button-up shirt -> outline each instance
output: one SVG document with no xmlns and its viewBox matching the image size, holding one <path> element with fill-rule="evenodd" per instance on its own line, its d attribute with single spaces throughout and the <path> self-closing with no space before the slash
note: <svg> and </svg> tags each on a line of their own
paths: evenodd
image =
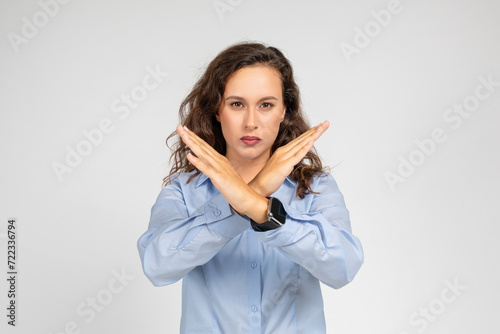
<svg viewBox="0 0 500 334">
<path fill-rule="evenodd" d="M 363 250 L 358 238 L 351 233 L 349 214 L 342 195 L 333 177 L 328 173 L 314 178 L 310 187 L 319 194 L 308 193 L 303 199 L 296 196 L 296 182 L 288 178 L 272 196 L 280 200 L 286 212 L 286 221 L 284 225 L 274 230 L 259 232 L 252 230 L 248 217 L 243 217 L 234 212 L 226 200 L 205 175 L 201 173 L 188 183 L 191 173 L 180 173 L 172 182 L 163 188 L 151 210 L 151 216 L 148 229 L 138 240 L 138 248 L 145 274 L 156 287 L 171 284 L 183 278 L 182 301 L 181 333 L 264 333 L 283 334 L 304 333 L 311 334 L 326 333 L 323 303 L 319 281 L 337 290 L 352 280 L 363 262 Z"/>
</svg>

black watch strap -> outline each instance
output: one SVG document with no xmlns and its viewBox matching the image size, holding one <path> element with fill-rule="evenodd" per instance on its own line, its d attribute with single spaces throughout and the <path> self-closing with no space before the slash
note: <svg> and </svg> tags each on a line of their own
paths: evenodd
<svg viewBox="0 0 500 334">
<path fill-rule="evenodd" d="M 267 214 L 268 218 L 266 222 L 259 224 L 252 220 L 251 221 L 251 225 L 254 230 L 258 232 L 262 232 L 279 228 L 286 222 L 286 213 L 282 204 L 277 198 L 272 197 L 268 197 L 269 199 L 269 205 Z"/>
</svg>

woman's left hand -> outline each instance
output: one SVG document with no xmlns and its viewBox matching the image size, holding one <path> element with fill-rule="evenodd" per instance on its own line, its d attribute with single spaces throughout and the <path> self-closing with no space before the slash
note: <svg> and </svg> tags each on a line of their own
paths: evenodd
<svg viewBox="0 0 500 334">
<path fill-rule="evenodd" d="M 313 146 L 315 141 L 327 130 L 330 124 L 327 120 L 310 129 L 285 145 L 278 148 L 270 158 L 263 168 L 249 184 L 256 192 L 265 197 L 269 196 L 277 190 L 282 184 L 288 175 L 292 172 L 295 165 L 300 162 Z"/>
<path fill-rule="evenodd" d="M 184 142 L 191 150 L 195 155 L 188 153 L 187 156 L 188 161 L 204 174 L 209 177 L 213 184 L 220 192 L 228 202 L 233 209 L 241 215 L 245 214 L 257 222 L 263 222 L 267 220 L 267 210 L 268 200 L 256 192 L 249 186 L 246 183 L 237 172 L 226 157 L 220 154 L 192 131 L 180 125 L 177 128 L 177 132 Z"/>
</svg>

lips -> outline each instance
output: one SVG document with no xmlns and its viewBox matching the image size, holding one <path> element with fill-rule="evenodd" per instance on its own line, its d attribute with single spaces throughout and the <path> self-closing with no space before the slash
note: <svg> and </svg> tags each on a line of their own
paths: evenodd
<svg viewBox="0 0 500 334">
<path fill-rule="evenodd" d="M 261 141 L 262 140 L 258 137 L 252 136 L 244 136 L 239 139 L 247 146 L 251 146 L 255 145 Z"/>
</svg>

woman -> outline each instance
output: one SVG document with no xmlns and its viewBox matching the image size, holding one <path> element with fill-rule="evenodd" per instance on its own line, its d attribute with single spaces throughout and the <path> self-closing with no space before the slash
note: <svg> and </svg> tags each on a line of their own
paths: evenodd
<svg viewBox="0 0 500 334">
<path fill-rule="evenodd" d="M 178 136 L 173 156 L 173 166 L 152 209 L 148 230 L 139 238 L 138 247 L 145 274 L 156 287 L 171 284 L 183 278 L 183 295 L 181 333 L 326 333 L 320 282 L 338 289 L 352 280 L 364 260 L 360 242 L 351 232 L 349 216 L 342 196 L 332 176 L 324 171 L 320 160 L 313 150 L 313 144 L 330 125 L 327 121 L 309 129 L 301 112 L 299 92 L 290 63 L 278 49 L 255 43 L 241 43 L 224 50 L 213 60 L 180 107 L 181 125 L 168 137 Z"/>
</svg>

